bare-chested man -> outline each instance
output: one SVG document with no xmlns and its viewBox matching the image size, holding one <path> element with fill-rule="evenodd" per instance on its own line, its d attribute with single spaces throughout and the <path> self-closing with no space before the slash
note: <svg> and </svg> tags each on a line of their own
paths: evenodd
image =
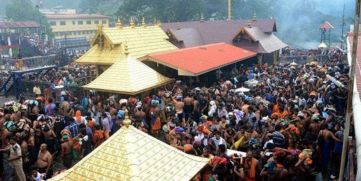
<svg viewBox="0 0 361 181">
<path fill-rule="evenodd" d="M 69 136 L 65 134 L 62 139 L 63 139 L 63 143 L 61 145 L 61 157 L 63 161 L 63 165 L 67 168 L 69 169 L 72 165 L 72 157 L 71 153 L 72 149 L 72 144 L 69 140 Z"/>
<path fill-rule="evenodd" d="M 329 125 L 324 125 L 324 128 L 319 132 L 318 145 L 320 146 L 321 150 L 322 160 L 321 162 L 322 170 L 325 171 L 328 169 L 328 166 L 331 155 L 332 149 L 333 141 L 337 141 L 341 142 L 343 140 L 338 139 L 334 134 L 329 128 Z"/>
<path fill-rule="evenodd" d="M 36 165 L 37 163 L 37 167 L 40 173 L 45 173 L 47 175 L 52 175 L 49 172 L 50 169 L 52 165 L 53 161 L 53 157 L 49 151 L 47 149 L 47 145 L 45 144 L 41 144 L 40 149 L 37 160 Z"/>
<path fill-rule="evenodd" d="M 135 111 L 134 116 L 135 120 L 140 123 L 145 123 L 145 121 L 146 113 L 142 110 L 142 106 L 140 105 L 139 105 L 135 108 L 134 113 Z"/>
<path fill-rule="evenodd" d="M 192 113 L 194 104 L 194 100 L 193 97 L 189 96 L 191 95 L 186 95 L 186 96 L 183 101 L 184 103 L 184 108 L 185 120 L 188 120 Z"/>
<path fill-rule="evenodd" d="M 182 96 L 177 96 L 174 100 L 173 98 L 174 105 L 175 103 L 176 114 L 179 120 L 179 121 L 183 121 L 184 119 L 184 111 L 183 113 L 184 109 L 183 111 L 184 107 L 184 102 L 182 100 Z"/>
</svg>

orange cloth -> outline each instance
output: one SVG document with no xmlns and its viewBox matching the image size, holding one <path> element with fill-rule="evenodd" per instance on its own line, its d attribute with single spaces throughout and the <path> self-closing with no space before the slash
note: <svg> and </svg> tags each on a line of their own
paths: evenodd
<svg viewBox="0 0 361 181">
<path fill-rule="evenodd" d="M 281 169 L 285 168 L 284 167 L 282 164 L 278 164 L 277 162 L 276 167 L 276 168 Z"/>
<path fill-rule="evenodd" d="M 256 179 L 256 165 L 257 167 L 256 163 L 257 163 L 256 159 L 252 158 L 250 167 L 249 171 L 249 175 L 246 176 L 246 181 L 255 181 Z"/>
<path fill-rule="evenodd" d="M 152 133 L 154 134 L 158 134 L 160 129 L 161 129 L 161 122 L 159 117 L 158 116 L 155 122 L 152 126 Z"/>
<path fill-rule="evenodd" d="M 95 148 L 99 146 L 100 144 L 104 142 L 105 138 L 105 135 L 103 130 L 96 130 L 94 134 L 93 140 L 94 144 L 94 146 Z"/>
<path fill-rule="evenodd" d="M 193 150 L 193 146 L 190 144 L 185 144 L 183 148 L 184 148 L 184 152 L 188 153 L 192 151 Z"/>
<path fill-rule="evenodd" d="M 277 104 L 276 103 L 273 107 L 273 113 L 279 112 L 279 105 Z"/>
<path fill-rule="evenodd" d="M 130 97 L 128 101 L 130 105 L 135 105 L 137 103 L 137 99 L 134 97 Z"/>
<path fill-rule="evenodd" d="M 281 117 L 281 113 L 277 112 L 274 112 L 271 116 L 272 119 L 277 119 Z"/>
<path fill-rule="evenodd" d="M 198 131 L 202 132 L 203 134 L 208 135 L 211 133 L 208 128 L 209 127 L 203 126 L 205 125 L 201 125 L 199 126 L 198 127 Z"/>
<path fill-rule="evenodd" d="M 290 124 L 289 127 L 291 129 L 289 129 L 291 133 L 293 132 L 298 136 L 300 136 L 300 132 L 298 128 L 293 124 Z"/>
<path fill-rule="evenodd" d="M 227 163 L 227 159 L 223 157 L 216 156 L 215 155 L 211 161 L 211 165 L 214 166 L 218 163 L 220 165 L 226 165 Z"/>
<path fill-rule="evenodd" d="M 281 113 L 280 114 L 280 118 L 284 118 L 288 116 L 289 114 L 287 110 L 285 110 Z"/>
</svg>

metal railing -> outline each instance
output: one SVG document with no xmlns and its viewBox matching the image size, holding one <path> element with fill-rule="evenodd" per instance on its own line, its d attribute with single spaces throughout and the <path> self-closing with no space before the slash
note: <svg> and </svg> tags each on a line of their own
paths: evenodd
<svg viewBox="0 0 361 181">
<path fill-rule="evenodd" d="M 50 54 L 52 55 L 41 56 L 29 57 L 20 59 L 2 58 L 0 60 L 0 70 L 5 71 L 11 71 L 25 69 L 30 69 L 47 66 L 52 65 L 57 65 L 58 63 L 56 54 Z"/>
<path fill-rule="evenodd" d="M 308 60 L 312 60 L 316 61 L 320 64 L 322 65 L 326 63 L 329 59 L 329 56 L 327 55 L 320 54 L 318 55 L 281 55 L 280 58 L 280 62 L 283 63 L 287 63 L 294 62 L 300 64 L 308 63 L 307 62 Z"/>
</svg>

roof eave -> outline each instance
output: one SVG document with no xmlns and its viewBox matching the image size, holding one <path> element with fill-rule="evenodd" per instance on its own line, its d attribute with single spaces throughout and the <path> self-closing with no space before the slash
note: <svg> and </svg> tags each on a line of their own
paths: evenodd
<svg viewBox="0 0 361 181">
<path fill-rule="evenodd" d="M 115 63 L 116 62 L 110 63 L 112 62 L 93 62 L 79 61 L 75 61 L 76 64 L 85 65 L 111 65 Z"/>
<path fill-rule="evenodd" d="M 112 90 L 101 88 L 93 88 L 87 85 L 83 86 L 82 87 L 87 90 L 94 90 L 102 92 L 110 93 L 114 93 L 126 95 L 136 95 L 141 93 L 146 92 L 153 89 L 166 85 L 174 81 L 174 79 L 170 79 L 162 83 L 152 86 L 151 87 L 139 90 L 126 90 L 128 91 L 120 90 Z"/>
</svg>

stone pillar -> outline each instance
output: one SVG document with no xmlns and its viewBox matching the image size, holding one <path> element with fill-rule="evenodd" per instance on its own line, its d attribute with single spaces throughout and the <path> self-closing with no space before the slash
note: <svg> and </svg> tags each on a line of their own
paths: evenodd
<svg viewBox="0 0 361 181">
<path fill-rule="evenodd" d="M 258 62 L 256 62 L 260 65 L 262 65 L 263 61 L 263 54 L 258 54 L 257 57 Z"/>
<path fill-rule="evenodd" d="M 279 63 L 279 50 L 278 50 L 274 52 L 273 53 L 273 64 L 275 64 Z"/>
</svg>

